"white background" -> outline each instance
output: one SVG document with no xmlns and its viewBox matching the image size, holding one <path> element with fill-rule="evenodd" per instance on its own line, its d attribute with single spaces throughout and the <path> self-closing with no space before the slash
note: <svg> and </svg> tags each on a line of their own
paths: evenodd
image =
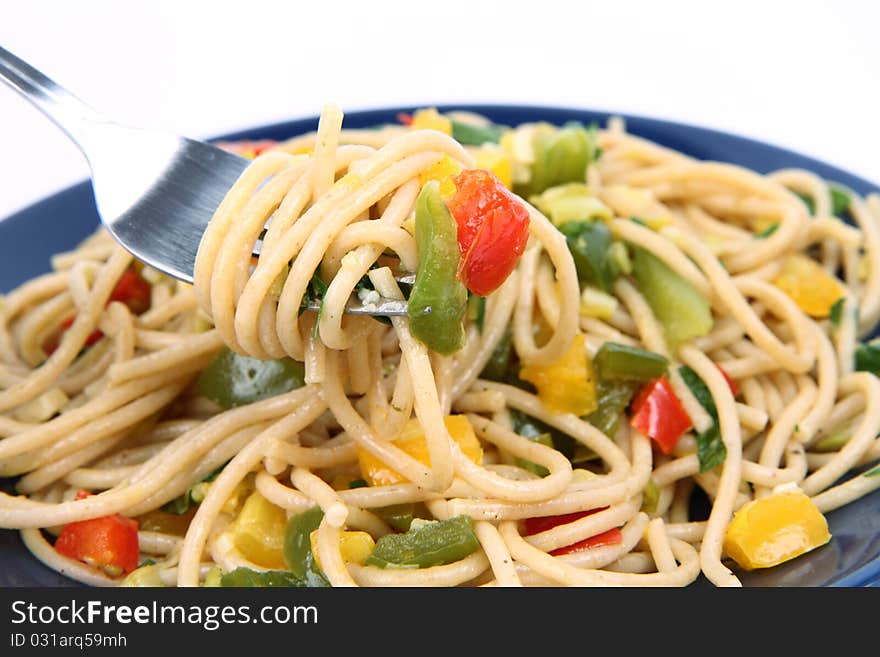
<svg viewBox="0 0 880 657">
<path fill-rule="evenodd" d="M 327 100 L 349 110 L 397 104 L 411 105 L 453 102 L 515 102 L 564 105 L 650 115 L 738 132 L 813 155 L 880 183 L 880 2 L 872 0 L 778 2 L 773 0 L 724 2 L 666 0 L 581 2 L 548 0 L 489 2 L 475 0 L 315 1 L 160 2 L 0 0 L 0 44 L 33 64 L 113 119 L 130 124 L 164 128 L 200 138 L 246 126 L 316 114 Z M 76 149 L 50 122 L 11 91 L 0 85 L 0 217 L 87 176 L 88 168 Z"/>
</svg>

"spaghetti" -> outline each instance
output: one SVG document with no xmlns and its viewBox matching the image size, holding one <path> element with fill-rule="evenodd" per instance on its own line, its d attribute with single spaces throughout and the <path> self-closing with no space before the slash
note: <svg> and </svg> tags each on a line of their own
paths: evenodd
<svg viewBox="0 0 880 657">
<path fill-rule="evenodd" d="M 342 129 L 342 112 L 328 106 L 315 133 L 294 138 L 259 153 L 216 211 L 200 246 L 192 287 L 139 265 L 102 230 L 53 262 L 53 270 L 5 295 L 0 324 L 0 475 L 14 481 L 15 491 L 0 496 L 0 527 L 20 529 L 27 548 L 49 567 L 90 585 L 117 585 L 130 570 L 59 552 L 53 542 L 68 526 L 119 515 L 138 520 L 137 559 L 150 558 L 124 581 L 160 585 L 216 584 L 235 571 L 259 576 L 302 569 L 275 540 L 314 514 L 304 561 L 332 586 L 457 586 L 464 585 L 685 586 L 703 574 L 716 585 L 739 586 L 728 543 L 735 511 L 795 490 L 825 513 L 880 488 L 880 476 L 861 470 L 880 459 L 880 379 L 857 363 L 861 342 L 880 318 L 880 196 L 860 197 L 798 169 L 761 175 L 733 165 L 699 161 L 627 133 L 620 119 L 599 130 L 567 128 L 595 149 L 573 177 L 559 180 L 560 162 L 541 171 L 541 158 L 565 157 L 545 144 L 566 129 L 534 123 L 505 130 L 473 115 L 422 113 L 408 124 L 359 131 Z M 352 297 L 406 299 L 411 293 L 395 279 L 396 270 L 417 271 L 424 259 L 413 225 L 416 202 L 429 184 L 449 185 L 459 171 L 493 169 L 527 210 L 529 239 L 511 274 L 485 299 L 472 294 L 465 317 L 463 347 L 445 355 L 427 347 L 405 316 L 384 322 L 343 312 Z M 302 382 L 236 405 L 205 394 L 204 379 L 223 353 L 247 362 L 303 363 Z M 401 540 L 461 517 L 472 529 L 470 550 L 442 563 L 405 567 L 379 563 L 383 537 Z M 662 378 L 688 426 L 666 449 L 660 435 L 638 424 L 638 399 Z M 643 272 L 658 272 L 705 304 L 706 311 L 673 328 Z M 603 383 L 600 359 L 612 348 L 640 357 L 637 367 L 663 362 L 662 377 L 619 374 Z M 567 412 L 565 396 L 586 384 L 595 402 L 588 412 Z M 147 288 L 147 306 L 137 308 L 119 282 L 134 273 Z M 586 369 L 576 382 L 550 395 L 553 379 L 571 375 L 570 361 Z M 626 397 L 612 408 L 600 393 L 604 384 Z M 301 311 L 321 282 L 320 313 Z M 842 193 L 852 226 L 834 216 Z M 604 239 L 609 247 L 593 261 L 583 255 Z M 388 511 L 407 509 L 409 532 Z M 249 535 L 244 516 L 267 525 Z M 707 501 L 708 512 L 694 516 L 697 498 Z M 530 522 L 556 519 L 532 532 Z M 832 294 L 816 301 L 823 284 Z"/>
</svg>

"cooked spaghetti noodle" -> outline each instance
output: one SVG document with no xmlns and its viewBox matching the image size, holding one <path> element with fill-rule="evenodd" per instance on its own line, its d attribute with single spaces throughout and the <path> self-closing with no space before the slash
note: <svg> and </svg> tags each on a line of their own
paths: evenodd
<svg viewBox="0 0 880 657">
<path fill-rule="evenodd" d="M 0 496 L 0 527 L 20 529 L 27 548 L 50 568 L 91 585 L 118 585 L 122 574 L 58 553 L 52 540 L 68 524 L 118 514 L 139 520 L 139 555 L 153 561 L 153 584 L 195 586 L 242 567 L 257 574 L 285 568 L 249 554 L 235 535 L 245 498 L 257 496 L 283 521 L 318 507 L 323 513 L 312 539 L 313 557 L 333 586 L 574 585 L 684 586 L 702 574 L 719 586 L 740 584 L 723 543 L 735 510 L 793 487 L 806 493 L 821 512 L 830 511 L 880 488 L 880 478 L 857 471 L 880 458 L 880 379 L 854 367 L 854 353 L 880 318 L 880 197 L 847 193 L 853 226 L 832 213 L 832 188 L 810 172 L 789 170 L 763 175 L 725 163 L 703 162 L 629 134 L 619 119 L 594 134 L 600 152 L 582 176 L 615 242 L 646 251 L 704 298 L 711 308 L 712 329 L 675 344 L 632 275 L 621 273 L 605 295 L 606 312 L 591 312 L 566 238 L 533 197 L 522 200 L 529 213 L 529 242 L 513 273 L 487 299 L 478 319 L 468 313 L 464 347 L 448 356 L 433 352 L 414 336 L 406 316 L 384 322 L 343 312 L 362 286 L 383 298 L 406 298 L 393 270 L 417 271 L 420 255 L 411 220 L 419 193 L 438 168 L 473 169 L 487 152 L 507 158 L 515 179 L 534 153 L 519 154 L 537 126 L 510 128 L 506 146 L 464 146 L 442 130 L 400 126 L 345 131 L 340 111 L 328 106 L 315 133 L 293 138 L 257 156 L 216 212 L 202 240 L 192 287 L 141 267 L 102 231 L 53 261 L 54 270 L 6 294 L 0 317 L 0 476 L 14 479 L 15 492 Z M 580 337 L 591 360 L 606 342 L 646 350 L 667 359 L 669 382 L 692 424 L 666 454 L 626 416 L 607 434 L 586 415 L 559 411 L 527 383 L 483 375 L 505 338 L 523 368 L 553 368 Z M 413 504 L 425 521 L 469 517 L 479 545 L 451 563 L 418 568 L 384 568 L 347 555 L 346 535 L 360 530 L 373 541 L 396 532 L 383 509 Z M 206 398 L 196 381 L 224 350 L 264 361 L 291 359 L 304 363 L 304 385 L 227 409 Z M 837 281 L 842 294 L 833 318 L 810 316 L 780 283 L 786 256 L 805 256 Z M 149 308 L 139 313 L 112 295 L 126 271 L 140 271 L 149 284 Z M 569 441 L 583 460 L 516 430 L 526 417 Z M 724 461 L 704 471 L 699 440 L 716 424 Z M 464 416 L 479 445 L 479 459 L 466 452 L 445 419 Z M 422 459 L 396 441 L 414 421 L 424 434 Z M 325 282 L 320 313 L 300 311 L 316 275 Z M 392 483 L 364 485 L 366 463 L 377 463 L 396 475 Z M 707 409 L 682 376 L 682 365 L 703 382 L 715 409 Z M 552 516 L 569 518 L 539 532 L 526 532 L 525 520 Z M 563 548 L 618 530 L 617 540 L 567 552 Z M 198 503 L 176 517 L 161 509 L 182 496 Z M 700 495 L 710 503 L 708 515 L 694 517 L 692 501 Z M 843 427 L 847 436 L 830 448 L 816 448 Z M 484 125 L 479 117 L 459 116 L 466 124 Z M 812 212 L 794 192 L 812 198 Z"/>
</svg>

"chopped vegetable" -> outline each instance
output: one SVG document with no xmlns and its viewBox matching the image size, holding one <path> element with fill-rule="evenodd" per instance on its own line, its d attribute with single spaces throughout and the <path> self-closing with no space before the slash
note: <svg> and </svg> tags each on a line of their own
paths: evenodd
<svg viewBox="0 0 880 657">
<path fill-rule="evenodd" d="M 826 519 L 807 495 L 798 492 L 780 492 L 748 502 L 735 513 L 726 530 L 724 541 L 724 551 L 742 567 L 748 570 L 775 566 L 827 543 L 831 538 Z"/>
<path fill-rule="evenodd" d="M 832 327 L 839 328 L 845 303 L 845 297 L 841 297 L 830 307 L 829 314 L 829 319 Z"/>
<path fill-rule="evenodd" d="M 633 256 L 633 274 L 644 297 L 664 329 L 665 335 L 673 350 L 682 343 L 694 338 L 706 335 L 712 329 L 713 321 L 711 310 L 708 300 L 690 283 L 669 268 L 666 264 L 646 250 L 636 247 Z"/>
<path fill-rule="evenodd" d="M 812 448 L 815 452 L 831 452 L 838 451 L 849 441 L 853 434 L 858 423 L 857 418 L 834 428 L 835 429 L 815 442 Z"/>
<path fill-rule="evenodd" d="M 848 212 L 851 200 L 848 193 L 844 189 L 830 184 L 829 188 L 832 205 L 832 214 L 842 218 Z M 815 203 L 812 197 L 799 192 L 794 193 L 803 201 L 811 215 L 815 215 Z"/>
<path fill-rule="evenodd" d="M 637 389 L 637 384 L 633 382 L 613 381 L 607 381 L 600 378 L 597 382 L 597 409 L 586 417 L 587 421 L 612 439 L 616 433 L 622 414 L 630 403 Z"/>
<path fill-rule="evenodd" d="M 195 511 L 195 507 L 190 507 L 186 512 L 179 514 L 169 513 L 159 509 L 148 512 L 137 517 L 138 526 L 140 531 L 152 531 L 181 536 L 185 535 Z"/>
<path fill-rule="evenodd" d="M 813 317 L 819 318 L 828 317 L 833 305 L 846 294 L 840 281 L 809 257 L 798 254 L 785 256 L 781 271 L 772 283 L 792 298 L 801 310 Z"/>
<path fill-rule="evenodd" d="M 149 309 L 151 300 L 151 286 L 140 274 L 136 269 L 130 267 L 121 276 L 110 296 L 108 302 L 121 302 L 128 306 L 133 314 L 141 314 Z"/>
<path fill-rule="evenodd" d="M 649 381 L 665 374 L 669 363 L 668 359 L 659 354 L 638 348 L 612 342 L 604 342 L 593 359 L 597 374 L 601 379 L 619 381 Z"/>
<path fill-rule="evenodd" d="M 372 553 L 366 560 L 366 564 L 386 568 L 427 568 L 456 562 L 475 552 L 481 546 L 473 530 L 473 521 L 469 516 L 461 515 L 446 520 L 415 523 L 405 534 L 388 534 L 379 538 Z"/>
<path fill-rule="evenodd" d="M 610 319 L 618 307 L 619 303 L 617 298 L 597 288 L 590 285 L 585 285 L 582 290 L 579 311 L 580 316 L 594 317 L 602 319 Z"/>
<path fill-rule="evenodd" d="M 451 120 L 441 114 L 434 108 L 426 108 L 418 110 L 412 115 L 412 119 L 410 125 L 411 129 L 429 129 L 438 131 L 448 135 L 452 135 L 452 124 Z"/>
<path fill-rule="evenodd" d="M 73 324 L 75 317 L 70 317 L 62 322 L 59 326 L 58 331 L 48 338 L 42 345 L 43 351 L 49 356 L 56 351 L 64 334 Z M 96 329 L 85 339 L 84 348 L 92 346 L 104 337 L 103 331 Z"/>
<path fill-rule="evenodd" d="M 488 170 L 493 173 L 506 188 L 510 189 L 512 186 L 512 163 L 510 158 L 506 152 L 499 147 L 492 145 L 486 145 L 481 148 L 473 152 L 475 168 Z"/>
<path fill-rule="evenodd" d="M 598 150 L 595 127 L 588 129 L 577 123 L 569 123 L 559 128 L 542 125 L 540 129 L 534 131 L 532 144 L 533 158 L 530 169 L 530 181 L 516 192 L 527 198 L 539 194 L 549 188 L 569 182 L 581 182 L 585 180 L 587 167 L 598 158 Z"/>
<path fill-rule="evenodd" d="M 303 386 L 305 382 L 304 363 L 287 358 L 275 360 L 262 360 L 240 355 L 226 348 L 220 354 L 199 376 L 198 385 L 200 393 L 224 408 L 232 408 L 252 403 L 278 395 Z"/>
<path fill-rule="evenodd" d="M 653 479 L 649 479 L 642 493 L 642 502 L 641 511 L 642 511 L 650 515 L 656 513 L 660 494 L 660 490 Z"/>
<path fill-rule="evenodd" d="M 270 569 L 283 569 L 285 565 L 284 557 L 285 529 L 287 521 L 285 511 L 264 498 L 258 491 L 254 491 L 246 501 L 231 527 L 234 545 L 245 558 L 262 567 Z"/>
<path fill-rule="evenodd" d="M 323 512 L 318 506 L 292 517 L 287 521 L 283 549 L 284 562 L 295 577 L 304 582 L 303 586 L 316 587 L 330 586 L 317 564 L 311 546 L 311 533 L 318 528 L 323 518 Z"/>
<path fill-rule="evenodd" d="M 416 202 L 415 233 L 419 257 L 419 267 L 408 302 L 408 311 L 411 333 L 430 349 L 441 354 L 451 354 L 463 346 L 465 337 L 463 322 L 467 301 L 467 289 L 457 277 L 460 261 L 459 240 L 456 236 L 456 226 L 451 214 L 440 197 L 439 183 L 429 182 L 423 188 Z"/>
<path fill-rule="evenodd" d="M 670 454 L 683 433 L 692 427 L 692 423 L 666 377 L 662 376 L 644 385 L 636 395 L 632 403 L 632 411 L 631 426 L 654 440 L 664 454 Z"/>
<path fill-rule="evenodd" d="M 561 226 L 570 221 L 592 221 L 596 220 L 609 221 L 614 217 L 612 211 L 594 195 L 586 184 L 578 182 L 573 182 L 547 189 L 540 195 L 532 196 L 529 200 L 557 226 Z"/>
<path fill-rule="evenodd" d="M 467 169 L 454 178 L 456 193 L 447 203 L 458 225 L 457 236 L 462 257 L 458 267 L 458 276 L 470 291 L 481 296 L 486 296 L 501 286 L 515 267 L 528 242 L 530 215 L 525 205 L 510 192 L 492 172 L 482 169 Z"/>
<path fill-rule="evenodd" d="M 103 571 L 113 577 L 132 572 L 138 567 L 139 554 L 138 525 L 136 521 L 118 514 L 114 514 L 97 518 L 69 523 L 63 526 L 54 545 L 55 550 L 61 555 L 84 562 Z M 86 491 L 79 491 L 75 499 L 83 499 L 91 495 Z"/>
<path fill-rule="evenodd" d="M 620 272 L 611 251 L 612 239 L 610 231 L 606 224 L 599 222 L 577 221 L 569 221 L 561 226 L 560 230 L 566 237 L 566 243 L 571 253 L 576 267 L 578 278 L 582 283 L 592 283 L 608 293 Z"/>
<path fill-rule="evenodd" d="M 512 331 L 506 330 L 496 345 L 489 359 L 480 375 L 480 378 L 501 382 L 507 381 L 515 372 L 517 359 L 513 348 Z"/>
<path fill-rule="evenodd" d="M 859 344 L 855 352 L 855 369 L 858 371 L 866 371 L 870 372 L 876 376 L 880 376 L 880 338 L 876 338 L 866 343 Z"/>
<path fill-rule="evenodd" d="M 482 462 L 482 448 L 466 415 L 449 415 L 444 418 L 444 423 L 451 437 L 458 445 L 469 459 L 478 464 Z M 399 436 L 393 440 L 392 444 L 423 464 L 430 467 L 431 462 L 424 430 L 416 417 L 409 420 Z M 360 447 L 357 451 L 361 473 L 370 486 L 390 485 L 407 481 L 404 477 L 386 465 L 376 457 Z"/>
<path fill-rule="evenodd" d="M 492 123 L 480 124 L 462 122 L 453 119 L 451 122 L 451 135 L 455 140 L 464 145 L 479 146 L 486 143 L 491 143 L 498 144 L 505 129 L 501 126 Z"/>
<path fill-rule="evenodd" d="M 700 466 L 700 472 L 706 472 L 723 463 L 727 455 L 726 447 L 721 439 L 717 408 L 711 393 L 703 380 L 689 366 L 680 366 L 679 372 L 682 378 L 688 386 L 691 392 L 713 419 L 713 424 L 710 428 L 696 436 L 698 458 Z M 722 369 L 717 367 L 725 378 L 733 395 L 737 397 L 738 391 L 736 385 Z"/>
<path fill-rule="evenodd" d="M 596 385 L 591 363 L 586 354 L 584 334 L 578 332 L 566 353 L 557 361 L 547 366 L 538 366 L 528 365 L 521 368 L 519 376 L 524 380 L 534 384 L 538 392 L 538 396 L 547 409 L 555 412 L 570 413 L 580 416 L 593 412 L 597 408 Z"/>
<path fill-rule="evenodd" d="M 524 521 L 524 535 L 528 536 L 540 533 L 562 525 L 568 524 L 603 510 L 603 508 L 554 516 L 548 516 L 529 518 Z M 573 553 L 600 546 L 621 544 L 622 540 L 622 534 L 619 528 L 613 528 L 570 545 L 561 547 L 551 551 L 551 555 L 556 556 Z"/>
<path fill-rule="evenodd" d="M 551 437 L 552 446 L 570 460 L 574 460 L 579 444 L 571 436 L 515 409 L 511 409 L 510 414 L 514 432 L 531 440 L 542 441 L 541 437 L 546 434 Z"/>
<path fill-rule="evenodd" d="M 436 181 L 439 186 L 439 193 L 442 199 L 446 199 L 452 196 L 455 192 L 455 186 L 453 182 L 453 177 L 461 172 L 462 168 L 458 163 L 447 155 L 444 155 L 439 162 L 424 171 L 420 175 L 420 183 L 423 188 L 429 181 Z"/>
<path fill-rule="evenodd" d="M 371 510 L 393 528 L 399 531 L 404 532 L 408 530 L 414 518 L 415 510 L 415 503 L 401 503 L 373 509 Z"/>
<path fill-rule="evenodd" d="M 367 532 L 361 531 L 342 531 L 340 534 L 340 549 L 344 563 L 355 563 L 362 566 L 371 553 L 375 545 L 373 538 Z M 322 570 L 317 548 L 317 538 L 318 530 L 315 530 L 310 533 L 310 547 L 315 559 L 315 563 L 318 568 Z"/>
<path fill-rule="evenodd" d="M 255 571 L 242 566 L 228 573 L 223 574 L 218 585 L 224 587 L 254 588 L 259 587 L 299 587 L 318 586 L 308 582 L 294 573 L 283 571 Z M 325 582 L 322 586 L 329 586 Z"/>
</svg>

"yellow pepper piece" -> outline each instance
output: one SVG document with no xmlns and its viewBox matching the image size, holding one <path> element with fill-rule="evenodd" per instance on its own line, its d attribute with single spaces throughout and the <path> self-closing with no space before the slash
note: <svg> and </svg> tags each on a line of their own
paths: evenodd
<svg viewBox="0 0 880 657">
<path fill-rule="evenodd" d="M 473 152 L 475 163 L 475 168 L 490 170 L 506 188 L 511 188 L 513 184 L 512 171 L 512 163 L 510 158 L 501 147 L 493 145 L 485 145 Z"/>
<path fill-rule="evenodd" d="M 283 550 L 287 518 L 284 510 L 268 501 L 259 492 L 254 491 L 245 502 L 232 527 L 234 545 L 245 558 L 262 567 L 272 569 L 286 569 L 283 554 Z"/>
<path fill-rule="evenodd" d="M 478 464 L 482 462 L 482 448 L 467 417 L 463 415 L 449 415 L 444 418 L 445 425 L 451 437 L 469 459 Z M 365 450 L 358 448 L 358 459 L 362 475 L 370 486 L 390 485 L 407 481 L 403 476 L 387 466 L 377 458 Z M 415 459 L 430 467 L 430 458 L 424 431 L 418 419 L 409 420 L 398 438 L 393 441 L 394 445 Z"/>
<path fill-rule="evenodd" d="M 343 531 L 340 535 L 340 549 L 344 563 L 355 563 L 362 566 L 376 545 L 371 535 L 363 531 Z M 310 538 L 311 550 L 317 566 L 322 568 L 318 554 L 317 543 L 318 530 L 315 530 L 310 533 Z"/>
<path fill-rule="evenodd" d="M 524 366 L 520 372 L 520 378 L 530 382 L 537 388 L 539 397 L 548 410 L 563 413 L 570 413 L 580 416 L 588 414 L 597 408 L 596 385 L 591 361 L 587 358 L 584 334 L 578 333 L 567 352 L 556 362 L 548 366 Z"/>
<path fill-rule="evenodd" d="M 447 155 L 444 155 L 441 160 L 431 167 L 423 171 L 420 175 L 420 182 L 422 187 L 430 181 L 437 181 L 439 184 L 439 191 L 442 199 L 450 198 L 454 195 L 456 190 L 452 177 L 460 173 L 462 168 L 458 163 Z"/>
<path fill-rule="evenodd" d="M 798 556 L 827 543 L 831 538 L 825 518 L 808 496 L 799 491 L 778 493 L 749 502 L 737 511 L 727 528 L 723 545 L 724 551 L 742 567 L 749 570 L 774 566 Z"/>
<path fill-rule="evenodd" d="M 451 120 L 441 114 L 434 108 L 419 109 L 413 114 L 411 128 L 414 129 L 430 129 L 435 130 L 451 136 L 452 132 L 452 124 Z"/>
<path fill-rule="evenodd" d="M 813 260 L 800 254 L 787 256 L 783 262 L 783 266 L 778 276 L 772 282 L 796 302 L 795 303 L 806 313 L 817 318 L 823 318 L 829 315 L 831 306 L 838 300 L 846 294 L 840 282 Z"/>
</svg>

